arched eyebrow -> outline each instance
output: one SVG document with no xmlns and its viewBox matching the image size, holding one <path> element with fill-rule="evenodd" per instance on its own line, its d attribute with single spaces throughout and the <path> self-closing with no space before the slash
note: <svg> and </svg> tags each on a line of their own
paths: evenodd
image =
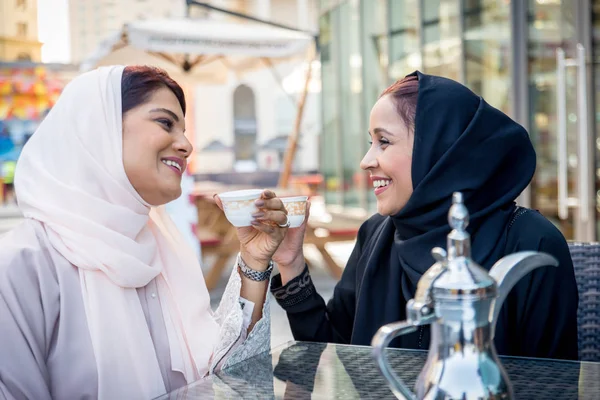
<svg viewBox="0 0 600 400">
<path fill-rule="evenodd" d="M 373 129 L 373 133 L 381 135 L 381 134 L 385 134 L 394 136 L 398 136 L 397 135 L 383 128 L 379 127 Z"/>
<path fill-rule="evenodd" d="M 180 119 L 175 113 L 168 109 L 164 108 L 158 108 L 148 111 L 151 113 L 159 112 L 163 112 L 169 115 L 177 122 L 181 121 L 180 120 Z"/>
</svg>

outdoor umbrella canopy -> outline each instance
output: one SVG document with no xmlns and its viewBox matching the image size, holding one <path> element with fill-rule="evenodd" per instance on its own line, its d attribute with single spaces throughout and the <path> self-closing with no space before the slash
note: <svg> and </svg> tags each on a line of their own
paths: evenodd
<svg viewBox="0 0 600 400">
<path fill-rule="evenodd" d="M 105 39 L 91 56 L 82 63 L 81 68 L 84 71 L 103 65 L 122 64 L 147 64 L 162 68 L 177 78 L 183 76 L 196 83 L 225 83 L 229 70 L 239 75 L 260 68 L 269 67 L 276 63 L 306 59 L 313 48 L 314 36 L 307 33 L 255 23 L 236 23 L 216 20 L 184 18 L 171 18 L 165 19 L 141 20 L 126 24 L 120 31 Z"/>
</svg>

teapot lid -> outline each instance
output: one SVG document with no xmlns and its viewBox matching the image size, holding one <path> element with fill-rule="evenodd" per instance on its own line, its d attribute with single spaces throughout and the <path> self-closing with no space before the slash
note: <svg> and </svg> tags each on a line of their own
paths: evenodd
<svg viewBox="0 0 600 400">
<path fill-rule="evenodd" d="M 485 269 L 478 265 L 471 257 L 471 247 L 470 236 L 466 229 L 469 222 L 469 213 L 463 202 L 463 194 L 456 191 L 453 195 L 453 203 L 449 211 L 448 218 L 449 224 L 452 230 L 447 237 L 447 256 L 444 269 L 432 283 L 431 294 L 435 300 L 448 299 L 478 299 L 497 297 L 497 287 L 496 282 Z"/>
</svg>

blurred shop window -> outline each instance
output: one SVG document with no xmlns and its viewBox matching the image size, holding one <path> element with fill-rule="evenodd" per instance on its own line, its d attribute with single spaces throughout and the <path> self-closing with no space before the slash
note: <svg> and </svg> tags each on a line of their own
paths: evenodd
<svg viewBox="0 0 600 400">
<path fill-rule="evenodd" d="M 462 59 L 462 55 L 460 31 L 460 0 L 423 0 L 422 16 L 422 38 L 423 46 L 422 50 L 423 64 L 423 70 L 425 73 L 442 76 L 458 81 L 461 80 L 460 72 L 460 67 Z"/>
<path fill-rule="evenodd" d="M 17 61 L 32 61 L 31 56 L 30 54 L 25 52 L 22 52 L 17 55 Z"/>
<path fill-rule="evenodd" d="M 341 104 L 339 90 L 339 46 L 340 38 L 339 31 L 340 25 L 339 8 L 335 7 L 324 14 L 319 19 L 320 32 L 319 41 L 321 52 L 321 69 L 322 89 L 321 93 L 322 117 L 322 125 L 323 133 L 320 137 L 320 144 L 321 150 L 319 156 L 320 171 L 327 183 L 323 194 L 327 204 L 343 205 L 343 200 L 341 187 L 338 183 L 342 174 L 341 155 Z"/>
<path fill-rule="evenodd" d="M 234 138 L 235 136 L 235 156 L 236 164 L 243 165 L 245 170 L 252 169 L 247 166 L 256 162 L 256 150 L 257 128 L 255 98 L 253 90 L 249 86 L 241 84 L 237 87 L 233 94 Z"/>
<path fill-rule="evenodd" d="M 18 22 L 17 25 L 17 36 L 20 37 L 27 37 L 28 29 L 27 23 L 23 22 Z"/>
<path fill-rule="evenodd" d="M 466 0 L 464 4 L 464 33 L 465 71 L 466 85 L 476 93 L 485 98 L 490 104 L 506 113 L 510 113 L 510 95 L 511 73 L 510 69 L 511 61 L 510 40 L 511 36 L 510 27 L 510 2 L 479 0 Z"/>
<path fill-rule="evenodd" d="M 422 63 L 419 38 L 420 37 L 419 16 L 419 6 L 420 0 L 388 0 L 388 21 L 390 34 L 389 51 L 389 74 L 392 80 L 396 80 L 401 78 L 417 69 L 422 69 Z"/>
<path fill-rule="evenodd" d="M 388 68 L 389 50 L 388 27 L 389 18 L 387 7 L 388 0 L 361 0 L 360 18 L 361 30 L 364 34 L 360 35 L 361 39 L 363 78 L 363 88 L 362 99 L 358 113 L 362 118 L 361 132 L 362 136 L 361 157 L 366 153 L 367 145 L 367 134 L 369 127 L 369 117 L 371 108 L 376 102 L 383 89 L 388 86 Z M 359 192 L 360 206 L 373 210 L 376 206 L 376 199 L 369 181 L 365 178 L 369 175 L 361 170 L 357 170 L 353 177 L 353 183 Z"/>
<path fill-rule="evenodd" d="M 340 103 L 342 117 L 340 121 L 342 181 L 343 206 L 354 207 L 359 206 L 361 193 L 353 178 L 360 169 L 359 164 L 366 151 L 366 140 L 364 130 L 364 124 L 361 109 L 363 86 L 362 74 L 363 70 L 363 60 L 361 49 L 360 2 L 352 0 L 341 4 L 334 12 L 338 14 L 340 23 L 338 28 L 339 40 L 339 75 L 338 79 L 339 83 Z"/>
</svg>

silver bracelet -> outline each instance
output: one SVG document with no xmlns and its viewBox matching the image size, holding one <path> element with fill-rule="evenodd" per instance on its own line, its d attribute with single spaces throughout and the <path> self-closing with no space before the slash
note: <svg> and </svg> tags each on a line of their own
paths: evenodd
<svg viewBox="0 0 600 400">
<path fill-rule="evenodd" d="M 237 264 L 241 271 L 243 275 L 252 280 L 258 282 L 265 281 L 269 279 L 273 269 L 273 264 L 272 259 L 269 263 L 268 268 L 264 271 L 257 271 L 251 268 L 245 263 L 240 254 L 238 254 L 237 260 Z"/>
</svg>

